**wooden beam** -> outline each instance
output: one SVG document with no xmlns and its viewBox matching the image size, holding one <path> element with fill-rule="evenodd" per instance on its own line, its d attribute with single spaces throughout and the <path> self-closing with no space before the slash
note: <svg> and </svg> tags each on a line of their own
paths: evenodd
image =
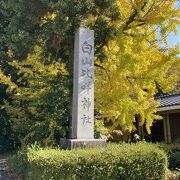
<svg viewBox="0 0 180 180">
<path fill-rule="evenodd" d="M 174 110 L 179 110 L 180 109 L 180 105 L 173 105 L 173 106 L 159 107 L 157 108 L 157 112 L 160 112 Z"/>
</svg>

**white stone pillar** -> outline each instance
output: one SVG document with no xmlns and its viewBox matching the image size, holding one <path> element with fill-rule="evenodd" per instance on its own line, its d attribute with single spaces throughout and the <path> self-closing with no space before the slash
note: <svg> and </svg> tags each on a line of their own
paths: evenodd
<svg viewBox="0 0 180 180">
<path fill-rule="evenodd" d="M 74 66 L 73 89 L 73 97 L 72 118 L 72 123 L 71 138 L 74 139 L 94 139 L 94 31 L 83 27 L 81 27 L 76 31 L 75 35 L 74 52 Z"/>
<path fill-rule="evenodd" d="M 75 32 L 74 55 L 74 63 L 73 86 L 73 100 L 72 107 L 71 138 L 66 140 L 64 139 L 60 139 L 60 147 L 68 149 L 71 149 L 79 147 L 81 148 L 106 147 L 106 139 L 94 139 L 94 31 L 83 27 L 81 27 Z"/>
</svg>

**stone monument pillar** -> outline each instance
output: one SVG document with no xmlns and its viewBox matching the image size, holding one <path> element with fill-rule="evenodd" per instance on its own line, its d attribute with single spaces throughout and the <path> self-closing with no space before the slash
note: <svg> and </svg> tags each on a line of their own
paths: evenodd
<svg viewBox="0 0 180 180">
<path fill-rule="evenodd" d="M 71 139 L 66 140 L 66 147 L 70 149 L 77 147 L 90 147 L 105 146 L 107 141 L 100 139 L 94 139 L 94 31 L 83 27 L 81 27 L 75 32 L 74 53 L 74 66 L 73 89 L 73 95 L 72 120 Z"/>
<path fill-rule="evenodd" d="M 74 67 L 73 90 L 73 97 L 72 118 L 72 138 L 75 139 L 93 139 L 94 137 L 94 31 L 82 27 L 80 28 L 79 28 L 75 35 L 74 54 Z"/>
</svg>

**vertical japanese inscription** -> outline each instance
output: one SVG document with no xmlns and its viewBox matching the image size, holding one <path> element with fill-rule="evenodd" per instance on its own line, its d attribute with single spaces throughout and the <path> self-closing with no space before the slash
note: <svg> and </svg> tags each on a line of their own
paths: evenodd
<svg viewBox="0 0 180 180">
<path fill-rule="evenodd" d="M 80 88 L 82 92 L 81 101 L 81 107 L 83 110 L 83 114 L 81 114 L 81 118 L 83 126 L 91 126 L 89 125 L 93 123 L 93 118 L 91 114 L 92 112 L 91 107 L 93 99 L 91 96 L 92 92 L 90 91 L 92 91 L 93 79 L 93 64 L 94 66 L 93 59 L 93 53 L 94 55 L 93 48 L 93 43 L 89 37 L 85 38 L 80 47 L 82 58 L 81 56 L 80 63 L 80 76 L 79 78 L 81 79 L 80 84 L 81 82 Z M 94 108 L 93 106 L 92 108 Z"/>
<path fill-rule="evenodd" d="M 81 27 L 80 27 L 75 36 L 75 45 L 74 62 L 74 66 L 73 97 L 72 128 L 72 138 L 85 139 L 93 139 L 94 137 L 94 31 Z"/>
</svg>

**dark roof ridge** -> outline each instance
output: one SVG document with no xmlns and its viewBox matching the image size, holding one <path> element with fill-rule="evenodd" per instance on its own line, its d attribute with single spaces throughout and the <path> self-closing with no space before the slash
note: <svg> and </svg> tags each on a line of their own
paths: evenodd
<svg viewBox="0 0 180 180">
<path fill-rule="evenodd" d="M 172 94 L 168 94 L 162 95 L 157 96 L 155 99 L 160 99 L 169 97 L 180 96 L 180 93 L 175 93 L 177 94 L 173 93 Z"/>
</svg>

